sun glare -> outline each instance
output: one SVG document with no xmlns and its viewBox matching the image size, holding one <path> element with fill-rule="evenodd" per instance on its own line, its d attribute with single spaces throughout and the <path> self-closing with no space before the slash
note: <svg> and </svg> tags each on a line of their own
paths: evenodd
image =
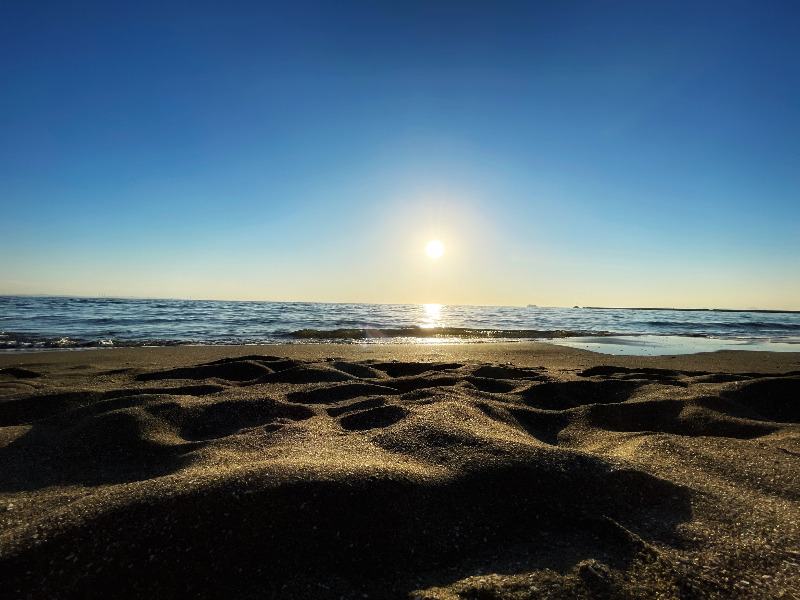
<svg viewBox="0 0 800 600">
<path fill-rule="evenodd" d="M 443 326 L 441 319 L 441 314 L 442 304 L 423 304 L 422 307 L 425 313 L 420 326 L 421 328 L 426 329 Z"/>
<path fill-rule="evenodd" d="M 425 252 L 430 258 L 435 259 L 441 257 L 444 252 L 444 245 L 440 241 L 436 240 L 432 240 L 426 245 Z"/>
</svg>

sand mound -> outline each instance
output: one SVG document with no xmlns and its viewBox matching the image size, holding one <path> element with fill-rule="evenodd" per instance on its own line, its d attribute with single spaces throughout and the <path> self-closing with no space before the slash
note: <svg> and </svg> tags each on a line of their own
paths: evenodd
<svg viewBox="0 0 800 600">
<path fill-rule="evenodd" d="M 800 591 L 797 574 L 800 507 L 800 375 L 743 375 L 666 369 L 604 366 L 565 370 L 460 362 L 305 361 L 254 355 L 163 369 L 111 369 L 81 389 L 73 379 L 39 377 L 36 388 L 5 387 L 0 403 L 0 572 L 5 593 L 18 598 L 197 597 L 288 598 L 571 598 L 654 597 L 767 598 Z M 24 369 L 3 369 L 3 376 L 18 378 Z"/>
<path fill-rule="evenodd" d="M 36 378 L 41 376 L 41 374 L 35 371 L 28 369 L 11 367 L 9 368 L 4 368 L 0 369 L 0 376 L 4 376 L 12 378 L 21 379 L 25 379 Z"/>
</svg>

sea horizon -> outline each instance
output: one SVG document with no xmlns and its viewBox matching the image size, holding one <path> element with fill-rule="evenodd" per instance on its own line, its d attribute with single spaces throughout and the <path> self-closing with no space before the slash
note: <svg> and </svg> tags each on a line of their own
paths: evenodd
<svg viewBox="0 0 800 600">
<path fill-rule="evenodd" d="M 466 307 L 495 307 L 540 308 L 569 309 L 574 308 L 598 310 L 648 310 L 698 312 L 708 311 L 717 312 L 787 313 L 791 314 L 795 313 L 800 314 L 800 309 L 773 309 L 752 307 L 746 308 L 725 307 L 653 306 L 620 306 L 569 305 L 525 304 L 488 304 L 424 302 L 384 302 L 345 300 L 286 300 L 264 299 L 239 299 L 200 297 L 145 296 L 127 295 L 85 295 L 42 293 L 15 293 L 11 294 L 0 294 L 0 298 L 7 297 L 62 298 L 125 300 L 191 301 L 219 302 L 264 303 L 305 304 L 335 304 L 348 305 L 352 304 L 379 305 L 410 305 L 421 306 L 432 305 Z"/>
</svg>

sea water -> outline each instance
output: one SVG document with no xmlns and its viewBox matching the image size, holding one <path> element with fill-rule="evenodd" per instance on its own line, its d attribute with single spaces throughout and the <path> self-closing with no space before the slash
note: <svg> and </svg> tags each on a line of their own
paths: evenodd
<svg viewBox="0 0 800 600">
<path fill-rule="evenodd" d="M 195 344 L 267 344 L 304 342 L 325 343 L 451 343 L 508 341 L 545 341 L 616 354 L 660 354 L 709 351 L 729 348 L 800 352 L 800 312 L 536 307 L 334 303 L 185 300 L 35 296 L 0 296 L 0 348 L 8 351 L 33 349 Z"/>
</svg>

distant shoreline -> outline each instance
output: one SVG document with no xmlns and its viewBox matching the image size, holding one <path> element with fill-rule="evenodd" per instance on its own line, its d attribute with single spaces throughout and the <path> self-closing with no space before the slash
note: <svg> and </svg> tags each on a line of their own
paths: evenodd
<svg viewBox="0 0 800 600">
<path fill-rule="evenodd" d="M 767 313 L 790 314 L 800 314 L 800 310 L 761 309 L 740 309 L 718 308 L 679 308 L 657 307 L 611 307 L 585 306 L 576 308 L 599 310 L 640 310 L 663 311 L 698 312 L 715 312 L 738 313 Z"/>
</svg>

